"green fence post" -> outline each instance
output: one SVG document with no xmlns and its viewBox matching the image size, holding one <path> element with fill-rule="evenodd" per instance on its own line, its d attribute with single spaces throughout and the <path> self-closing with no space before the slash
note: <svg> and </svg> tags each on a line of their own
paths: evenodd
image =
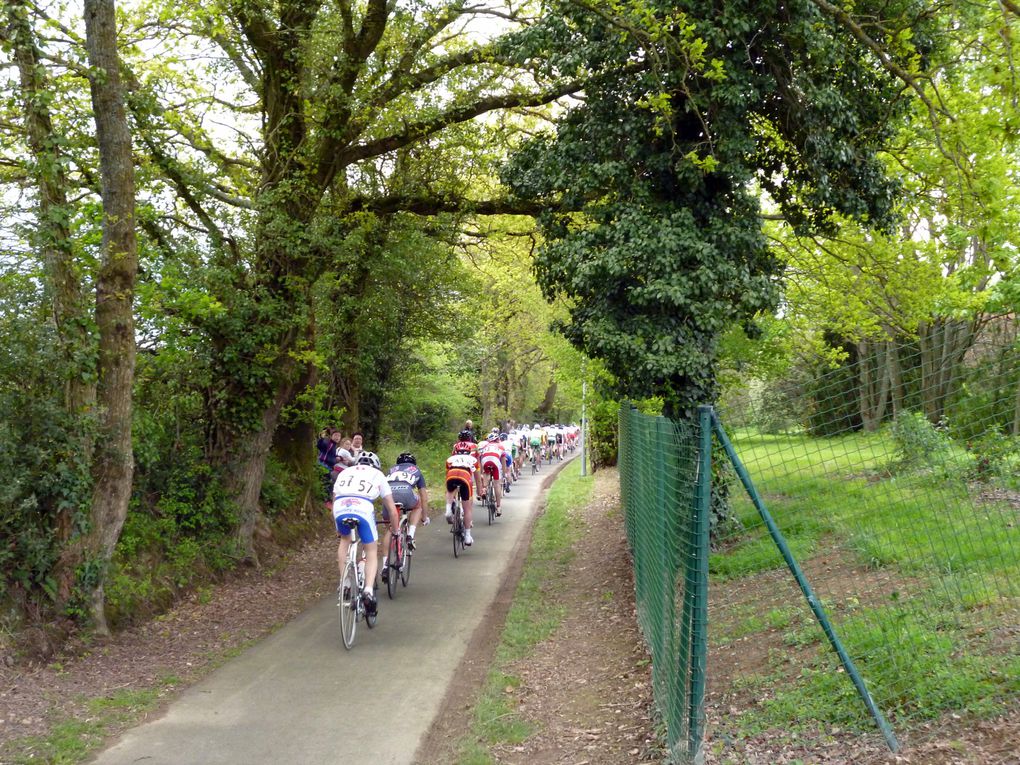
<svg viewBox="0 0 1020 765">
<path fill-rule="evenodd" d="M 695 498 L 695 516 L 692 530 L 694 537 L 694 558 L 689 564 L 693 570 L 693 591 L 691 663 L 691 682 L 689 716 L 689 751 L 695 762 L 701 762 L 703 757 L 701 750 L 704 730 L 704 710 L 705 676 L 707 660 L 708 596 L 708 570 L 712 472 L 712 430 L 713 410 L 712 406 L 700 406 L 698 410 L 699 424 L 699 437 L 698 468 Z"/>
<path fill-rule="evenodd" d="M 891 751 L 896 753 L 899 749 L 899 745 L 891 728 L 876 705 L 856 667 L 836 635 L 826 614 L 793 556 L 782 534 L 758 493 L 745 467 L 737 455 L 718 418 L 713 412 L 712 418 L 715 432 L 726 451 L 744 487 L 759 513 L 797 582 L 809 605 L 842 663 L 845 670 L 852 680 L 858 692 L 881 731 Z"/>
</svg>

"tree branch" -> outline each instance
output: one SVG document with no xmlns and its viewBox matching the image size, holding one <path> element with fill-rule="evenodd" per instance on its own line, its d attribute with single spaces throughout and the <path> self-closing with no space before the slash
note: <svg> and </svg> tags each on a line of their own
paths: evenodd
<svg viewBox="0 0 1020 765">
<path fill-rule="evenodd" d="M 473 215 L 519 215 L 536 216 L 542 212 L 550 210 L 566 211 L 566 209 L 549 203 L 529 200 L 513 200 L 506 198 L 483 200 L 471 200 L 462 198 L 391 195 L 382 197 L 356 196 L 349 201 L 348 210 L 352 212 L 371 212 L 382 215 L 403 212 L 427 216 L 432 216 L 444 213 L 457 213 Z"/>
<path fill-rule="evenodd" d="M 583 89 L 587 80 L 573 80 L 538 93 L 504 94 L 486 97 L 465 105 L 452 107 L 431 120 L 406 125 L 402 132 L 350 147 L 340 152 L 338 158 L 338 166 L 345 166 L 358 161 L 386 154 L 434 134 L 451 125 L 465 122 L 490 111 L 515 107 L 531 107 L 549 103 L 563 96 Z"/>
<path fill-rule="evenodd" d="M 874 53 L 885 69 L 901 80 L 914 91 L 926 106 L 933 117 L 935 113 L 939 113 L 951 120 L 955 121 L 953 115 L 941 107 L 937 107 L 928 97 L 923 88 L 914 76 L 897 64 L 891 57 L 886 49 L 868 35 L 860 25 L 843 9 L 825 0 L 812 0 L 818 7 L 835 19 L 847 29 L 853 37 Z"/>
</svg>

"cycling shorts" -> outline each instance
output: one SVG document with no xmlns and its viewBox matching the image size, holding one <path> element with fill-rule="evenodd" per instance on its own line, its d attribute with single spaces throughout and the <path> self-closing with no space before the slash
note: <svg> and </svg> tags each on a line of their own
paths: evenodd
<svg viewBox="0 0 1020 765">
<path fill-rule="evenodd" d="M 497 480 L 501 480 L 501 470 L 502 460 L 497 457 L 484 457 L 482 460 L 482 468 L 483 474 L 490 475 Z"/>
<path fill-rule="evenodd" d="M 448 492 L 454 492 L 459 491 L 460 497 L 463 501 L 471 500 L 473 495 L 472 486 L 471 482 L 460 477 L 447 477 L 446 487 Z"/>
<path fill-rule="evenodd" d="M 418 495 L 409 484 L 402 482 L 390 482 L 391 492 L 394 503 L 402 505 L 405 513 L 414 509 L 419 505 L 420 499 Z M 389 521 L 388 514 L 384 504 L 383 513 L 383 519 Z"/>
<path fill-rule="evenodd" d="M 513 464 L 513 458 L 510 453 L 506 453 L 504 456 L 505 463 L 508 468 Z"/>
<path fill-rule="evenodd" d="M 531 446 L 536 447 L 534 446 L 538 446 L 541 444 L 541 440 L 539 438 L 535 438 L 533 437 L 530 441 Z"/>
<path fill-rule="evenodd" d="M 378 541 L 374 507 L 371 502 L 355 497 L 339 497 L 334 501 L 333 512 L 336 529 L 339 536 L 350 536 L 350 529 L 342 525 L 342 521 L 348 518 L 352 518 L 358 520 L 358 535 L 362 542 L 369 543 Z"/>
</svg>

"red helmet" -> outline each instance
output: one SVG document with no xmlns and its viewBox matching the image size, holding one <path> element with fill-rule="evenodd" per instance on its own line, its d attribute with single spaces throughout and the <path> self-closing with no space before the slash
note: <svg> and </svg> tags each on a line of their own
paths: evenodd
<svg viewBox="0 0 1020 765">
<path fill-rule="evenodd" d="M 454 444 L 453 449 L 453 454 L 466 454 L 470 455 L 476 448 L 476 446 L 473 442 L 461 440 Z"/>
</svg>

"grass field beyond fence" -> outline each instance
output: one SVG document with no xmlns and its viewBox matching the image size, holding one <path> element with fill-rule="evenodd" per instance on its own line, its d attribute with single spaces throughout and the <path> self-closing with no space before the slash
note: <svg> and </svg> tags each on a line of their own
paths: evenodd
<svg viewBox="0 0 1020 765">
<path fill-rule="evenodd" d="M 849 363 L 831 373 L 823 369 L 794 383 L 759 383 L 727 398 L 716 412 L 750 478 L 877 706 L 895 730 L 923 731 L 926 723 L 944 716 L 974 720 L 1001 712 L 1020 698 L 1020 437 L 1020 371 L 999 356 L 984 355 L 960 364 L 956 381 L 944 376 L 938 400 L 919 387 L 932 371 L 902 355 L 899 361 L 912 371 L 898 392 L 884 384 L 885 405 L 866 412 L 857 387 L 868 376 Z M 621 477 L 637 580 L 656 579 L 657 596 L 637 592 L 643 630 L 650 645 L 672 639 L 671 650 L 656 658 L 667 677 L 656 682 L 656 700 L 668 723 L 671 751 L 678 762 L 694 758 L 689 732 L 697 733 L 705 711 L 691 707 L 692 678 L 704 663 L 710 700 L 725 693 L 730 714 L 714 722 L 716 738 L 740 738 L 768 730 L 793 735 L 838 730 L 877 735 L 876 725 L 806 601 L 759 512 L 746 493 L 721 448 L 712 448 L 712 547 L 709 560 L 708 650 L 703 658 L 684 641 L 693 637 L 682 606 L 693 586 L 691 542 L 698 471 L 698 423 L 669 423 L 625 407 L 621 414 Z M 666 526 L 648 524 L 670 510 L 678 516 Z M 992 359 L 998 372 L 980 371 Z"/>
</svg>

